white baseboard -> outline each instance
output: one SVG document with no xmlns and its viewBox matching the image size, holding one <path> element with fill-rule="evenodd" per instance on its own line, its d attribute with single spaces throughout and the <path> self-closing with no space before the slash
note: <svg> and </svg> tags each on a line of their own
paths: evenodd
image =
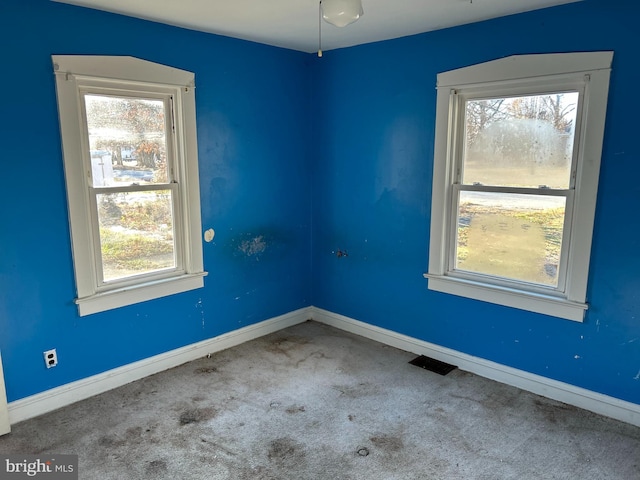
<svg viewBox="0 0 640 480">
<path fill-rule="evenodd" d="M 410 352 L 431 357 L 457 366 L 463 370 L 556 400 L 635 425 L 640 427 L 640 405 L 629 402 L 476 357 L 414 338 L 314 307 L 307 307 L 206 340 L 161 354 L 9 403 L 8 407 L 9 419 L 12 424 L 32 418 L 151 375 L 202 357 L 303 322 L 310 319 Z"/>
<path fill-rule="evenodd" d="M 311 307 L 307 307 L 203 341 L 167 352 L 99 374 L 12 402 L 8 404 L 9 418 L 11 424 L 41 415 L 109 390 L 205 356 L 240 344 L 296 324 L 301 323 L 311 318 Z"/>
<path fill-rule="evenodd" d="M 625 401 L 612 397 L 490 361 L 397 333 L 315 307 L 311 307 L 310 317 L 314 320 L 409 352 L 430 357 L 454 365 L 463 370 L 549 398 L 635 425 L 640 427 L 640 405 Z"/>
</svg>

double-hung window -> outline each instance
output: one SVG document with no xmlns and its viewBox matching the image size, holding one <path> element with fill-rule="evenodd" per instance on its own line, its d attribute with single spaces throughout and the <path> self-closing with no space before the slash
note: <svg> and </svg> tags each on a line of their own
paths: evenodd
<svg viewBox="0 0 640 480">
<path fill-rule="evenodd" d="M 438 76 L 438 88 L 429 270 L 427 274 L 430 289 L 579 321 L 587 308 L 586 289 L 612 52 L 579 53 L 517 56 L 443 73 Z"/>
<path fill-rule="evenodd" d="M 129 57 L 53 56 L 62 139 L 75 272 L 80 316 L 192 289 L 203 286 L 203 276 L 197 154 L 195 132 L 194 77 L 192 73 Z"/>
</svg>

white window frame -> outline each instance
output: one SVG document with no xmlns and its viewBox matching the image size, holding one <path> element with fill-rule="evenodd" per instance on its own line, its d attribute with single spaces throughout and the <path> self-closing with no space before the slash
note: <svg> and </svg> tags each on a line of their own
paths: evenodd
<svg viewBox="0 0 640 480">
<path fill-rule="evenodd" d="M 581 52 L 513 56 L 437 74 L 437 103 L 428 273 L 424 275 L 428 280 L 428 289 L 581 322 L 588 307 L 586 296 L 599 173 L 603 142 L 610 74 L 613 52 Z M 462 150 L 458 147 L 464 126 L 459 117 L 459 95 L 519 95 L 536 94 L 554 89 L 580 90 L 574 149 L 575 183 L 573 191 L 573 213 L 565 222 L 562 254 L 566 263 L 565 277 L 559 289 L 547 290 L 519 282 L 502 282 L 491 276 L 465 275 L 455 271 L 452 258 L 455 247 L 455 210 L 457 203 L 454 193 L 458 179 L 454 167 Z"/>
<path fill-rule="evenodd" d="M 77 296 L 75 300 L 80 316 L 87 315 L 199 288 L 204 286 L 204 275 L 202 245 L 200 240 L 201 226 L 195 103 L 195 85 L 193 73 L 131 57 L 107 56 L 52 55 L 54 67 L 62 143 Z M 128 277 L 122 281 L 102 283 L 99 240 L 94 226 L 98 224 L 95 200 L 89 189 L 92 185 L 90 162 L 86 136 L 87 128 L 82 106 L 81 92 L 98 88 L 112 88 L 137 92 L 155 92 L 173 97 L 174 127 L 174 172 L 172 189 L 174 193 L 174 236 L 180 258 L 176 258 L 176 268 L 145 275 Z"/>
</svg>

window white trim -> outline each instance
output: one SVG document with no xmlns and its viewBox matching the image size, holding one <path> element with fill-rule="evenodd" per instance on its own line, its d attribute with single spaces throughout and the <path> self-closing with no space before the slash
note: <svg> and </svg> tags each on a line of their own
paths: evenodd
<svg viewBox="0 0 640 480">
<path fill-rule="evenodd" d="M 437 82 L 437 101 L 433 177 L 429 266 L 427 275 L 429 289 L 582 322 L 587 307 L 586 295 L 599 172 L 603 141 L 610 71 L 614 52 L 581 52 L 569 53 L 513 56 L 438 74 Z M 451 91 L 475 89 L 505 91 L 516 89 L 533 90 L 540 83 L 567 85 L 583 82 L 584 88 L 579 138 L 573 215 L 570 226 L 565 290 L 562 295 L 501 286 L 452 276 L 449 270 L 449 255 L 451 247 L 451 212 L 454 172 L 455 139 L 453 135 L 458 121 L 455 107 L 451 99 Z"/>
<path fill-rule="evenodd" d="M 195 86 L 193 73 L 131 57 L 63 55 L 53 55 L 62 142 L 77 295 L 76 301 L 81 316 L 203 287 L 204 283 L 202 245 L 200 240 L 201 226 L 195 104 Z M 171 274 L 152 277 L 142 276 L 135 282 L 135 277 L 125 286 L 99 287 L 97 282 L 95 240 L 92 234 L 91 223 L 95 218 L 84 172 L 80 89 L 86 86 L 95 87 L 101 85 L 128 88 L 171 91 L 175 104 L 176 156 L 179 208 L 174 221 L 180 223 L 176 229 L 177 242 L 182 242 L 183 257 L 179 263 L 181 267 Z"/>
<path fill-rule="evenodd" d="M 161 280 L 157 280 L 135 284 L 129 287 L 120 288 L 97 293 L 89 297 L 76 299 L 75 301 L 78 306 L 79 310 L 81 316 L 87 315 L 104 311 L 121 306 L 133 304 L 199 288 L 203 286 L 203 276 L 207 275 L 206 271 L 196 274 L 186 274 Z"/>
</svg>

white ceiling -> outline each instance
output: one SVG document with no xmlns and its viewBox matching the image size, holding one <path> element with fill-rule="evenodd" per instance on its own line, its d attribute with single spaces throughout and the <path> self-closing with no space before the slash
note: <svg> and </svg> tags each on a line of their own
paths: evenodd
<svg viewBox="0 0 640 480">
<path fill-rule="evenodd" d="M 318 48 L 318 14 L 319 0 L 86 0 L 53 0 L 58 2 L 84 6 L 183 27 L 306 52 L 315 52 Z M 395 38 L 568 3 L 581 0 L 362 0 L 365 15 L 355 23 L 342 28 L 322 22 L 322 38 L 323 50 L 328 50 Z"/>
</svg>

